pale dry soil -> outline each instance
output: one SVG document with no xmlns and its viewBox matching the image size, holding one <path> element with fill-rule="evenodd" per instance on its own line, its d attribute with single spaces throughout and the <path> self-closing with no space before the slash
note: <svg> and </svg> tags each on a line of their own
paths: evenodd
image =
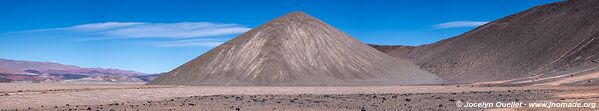
<svg viewBox="0 0 599 111">
<path fill-rule="evenodd" d="M 217 111 L 224 110 L 338 110 L 474 110 L 599 110 L 599 108 L 592 109 L 588 108 L 493 108 L 486 109 L 478 108 L 465 108 L 456 106 L 456 101 L 469 102 L 588 102 L 599 103 L 599 87 L 549 86 L 505 87 L 481 87 L 465 85 L 431 86 L 356 86 L 334 87 L 298 87 L 246 86 L 241 87 L 233 86 L 161 86 L 134 84 L 30 84 L 2 83 L 0 87 L 0 110 L 195 110 L 213 110 Z"/>
</svg>

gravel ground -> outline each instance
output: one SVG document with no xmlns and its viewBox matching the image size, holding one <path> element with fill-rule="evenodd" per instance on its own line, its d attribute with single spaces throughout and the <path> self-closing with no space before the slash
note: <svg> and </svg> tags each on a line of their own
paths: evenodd
<svg viewBox="0 0 599 111">
<path fill-rule="evenodd" d="M 480 108 L 465 108 L 456 106 L 456 102 L 563 102 L 586 102 L 599 103 L 599 87 L 549 87 L 545 86 L 523 87 L 500 87 L 448 86 L 373 86 L 351 87 L 234 87 L 212 86 L 159 86 L 137 85 L 85 85 L 63 84 L 0 84 L 0 109 L 5 110 L 99 110 L 221 110 L 484 110 Z M 485 110 L 594 110 L 586 108 L 490 108 Z"/>
</svg>

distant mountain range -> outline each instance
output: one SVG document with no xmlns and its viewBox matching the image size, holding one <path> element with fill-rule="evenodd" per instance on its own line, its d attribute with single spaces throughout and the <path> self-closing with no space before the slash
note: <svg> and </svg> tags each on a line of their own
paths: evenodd
<svg viewBox="0 0 599 111">
<path fill-rule="evenodd" d="M 95 80 L 95 82 L 123 82 L 127 83 L 132 82 L 146 82 L 154 78 L 155 75 L 148 74 L 134 71 L 126 70 L 115 69 L 97 68 L 84 68 L 76 66 L 70 65 L 66 65 L 57 63 L 45 62 L 28 61 L 14 60 L 0 59 L 0 82 L 21 81 L 30 81 L 34 82 L 47 81 L 60 82 L 68 80 L 70 82 L 76 82 L 81 79 L 82 80 L 86 80 L 86 82 L 93 82 L 89 80 Z"/>
</svg>

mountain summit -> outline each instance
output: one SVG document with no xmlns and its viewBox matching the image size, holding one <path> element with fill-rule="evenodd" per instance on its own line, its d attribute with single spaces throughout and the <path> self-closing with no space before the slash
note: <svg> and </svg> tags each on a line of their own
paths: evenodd
<svg viewBox="0 0 599 111">
<path fill-rule="evenodd" d="M 295 85 L 388 85 L 411 84 L 435 84 L 443 82 L 438 77 L 425 71 L 419 69 L 419 67 L 408 62 L 387 55 L 372 48 L 327 24 L 313 17 L 302 12 L 292 12 L 268 22 L 249 31 L 217 47 L 175 69 L 149 83 L 150 84 L 173 85 L 268 85 L 272 86 Z"/>
</svg>

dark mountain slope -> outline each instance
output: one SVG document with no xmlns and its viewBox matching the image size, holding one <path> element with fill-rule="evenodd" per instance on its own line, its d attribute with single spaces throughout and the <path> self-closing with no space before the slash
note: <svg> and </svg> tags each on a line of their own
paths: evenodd
<svg viewBox="0 0 599 111">
<path fill-rule="evenodd" d="M 412 60 L 416 64 L 451 82 L 462 83 L 525 78 L 540 78 L 561 75 L 574 74 L 598 69 L 599 53 L 599 0 L 571 0 L 538 6 L 527 10 L 492 22 L 476 28 L 461 35 L 434 43 L 417 47 L 407 52 L 402 53 L 387 51 L 391 55 Z M 403 50 L 395 50 L 401 52 Z"/>
</svg>

